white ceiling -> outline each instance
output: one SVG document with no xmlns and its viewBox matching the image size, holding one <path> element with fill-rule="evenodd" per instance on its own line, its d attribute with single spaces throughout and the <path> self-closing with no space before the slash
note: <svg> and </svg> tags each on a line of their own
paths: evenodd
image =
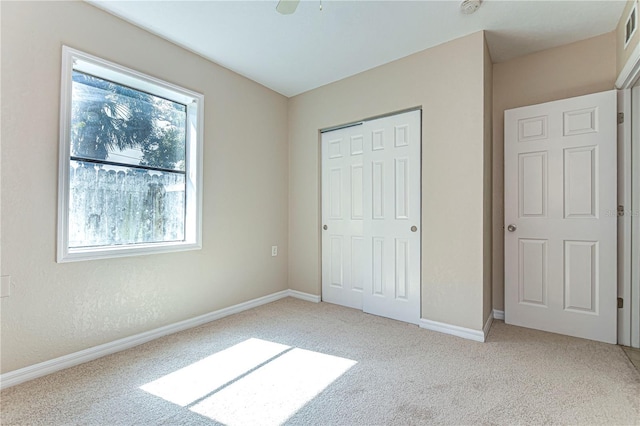
<svg viewBox="0 0 640 426">
<path fill-rule="evenodd" d="M 611 31 L 615 28 L 625 6 L 624 0 L 554 0 L 550 1 L 484 0 L 479 10 L 473 15 L 461 15 L 458 0 L 432 1 L 346 1 L 324 0 L 320 11 L 320 0 L 303 0 L 293 15 L 279 15 L 275 9 L 277 0 L 248 1 L 137 1 L 87 0 L 92 4 L 118 16 L 287 96 L 292 96 L 344 78 L 425 49 L 480 30 L 486 30 L 493 62 L 501 62 L 518 56 L 584 39 Z"/>
</svg>

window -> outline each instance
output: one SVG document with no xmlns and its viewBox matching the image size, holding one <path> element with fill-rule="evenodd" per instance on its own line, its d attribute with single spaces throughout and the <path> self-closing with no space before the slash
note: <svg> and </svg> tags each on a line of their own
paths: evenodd
<svg viewBox="0 0 640 426">
<path fill-rule="evenodd" d="M 58 217 L 58 262 L 82 260 L 194 249 L 201 248 L 201 221 L 202 121 L 204 96 L 64 46 L 62 63 L 60 147 Z"/>
</svg>

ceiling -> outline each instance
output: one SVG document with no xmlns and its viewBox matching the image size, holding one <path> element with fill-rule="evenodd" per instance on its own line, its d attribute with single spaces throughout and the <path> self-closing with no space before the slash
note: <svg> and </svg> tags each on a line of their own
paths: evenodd
<svg viewBox="0 0 640 426">
<path fill-rule="evenodd" d="M 475 15 L 460 14 L 459 0 L 385 1 L 341 1 L 323 0 L 320 11 L 320 0 L 303 0 L 293 15 L 281 15 L 275 11 L 277 0 L 248 1 L 141 1 L 87 0 L 92 4 L 289 97 L 344 78 L 479 30 L 487 30 L 487 40 L 494 63 L 609 32 L 615 28 L 625 6 L 624 0 L 553 0 L 549 1 L 485 0 Z"/>
</svg>

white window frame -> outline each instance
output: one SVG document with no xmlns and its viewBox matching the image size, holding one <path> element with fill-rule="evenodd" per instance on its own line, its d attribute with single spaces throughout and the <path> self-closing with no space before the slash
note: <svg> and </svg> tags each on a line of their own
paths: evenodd
<svg viewBox="0 0 640 426">
<path fill-rule="evenodd" d="M 203 95 L 66 46 L 62 46 L 59 167 L 58 196 L 57 263 L 151 254 L 202 249 L 202 162 L 204 99 Z M 72 93 L 72 74 L 74 70 L 87 73 L 183 104 L 187 106 L 185 173 L 186 182 L 185 199 L 185 241 L 144 243 L 76 248 L 69 248 L 69 202 L 70 178 L 69 174 L 70 162 L 70 132 Z"/>
</svg>

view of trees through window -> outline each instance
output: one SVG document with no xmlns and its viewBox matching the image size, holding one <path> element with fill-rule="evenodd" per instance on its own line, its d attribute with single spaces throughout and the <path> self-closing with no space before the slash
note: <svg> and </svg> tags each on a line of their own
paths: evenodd
<svg viewBox="0 0 640 426">
<path fill-rule="evenodd" d="M 69 211 L 69 247 L 82 247 L 174 241 L 184 241 L 186 148 L 186 106 L 169 100 L 78 71 L 73 71 L 70 137 L 71 141 Z"/>
</svg>

